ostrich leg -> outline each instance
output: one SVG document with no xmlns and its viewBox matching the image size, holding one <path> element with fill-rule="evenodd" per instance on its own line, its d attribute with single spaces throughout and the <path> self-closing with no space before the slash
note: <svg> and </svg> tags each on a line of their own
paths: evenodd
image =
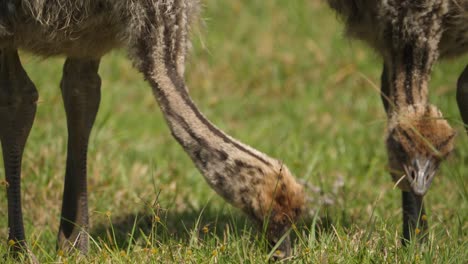
<svg viewBox="0 0 468 264">
<path fill-rule="evenodd" d="M 61 84 L 62 95 L 67 116 L 68 136 L 68 142 L 67 159 L 62 209 L 60 225 L 58 237 L 58 248 L 65 250 L 69 250 L 75 248 L 86 254 L 88 247 L 88 216 L 87 193 L 87 147 L 90 134 L 98 110 L 100 99 L 100 89 L 101 81 L 98 74 L 99 60 L 89 60 L 68 58 L 65 62 Z"/>
<path fill-rule="evenodd" d="M 425 218 L 425 211 L 423 201 L 423 197 L 418 196 L 411 192 L 402 191 L 402 200 L 403 222 L 403 235 L 402 244 L 406 245 L 409 240 L 414 237 L 414 232 L 417 238 L 423 241 L 426 236 L 428 227 L 427 222 Z"/>
<path fill-rule="evenodd" d="M 467 65 L 462 73 L 459 78 L 457 84 L 457 101 L 458 105 L 463 121 L 465 125 L 465 129 L 468 134 L 468 65 Z"/>
<path fill-rule="evenodd" d="M 422 215 L 425 215 L 425 211 L 423 203 L 423 197 L 418 196 L 411 192 L 402 191 L 402 202 L 403 224 L 403 235 L 402 244 L 406 245 L 407 241 L 411 239 L 412 235 L 411 235 L 413 231 L 414 233 L 417 227 L 419 236 L 422 237 L 427 233 L 427 219 Z M 389 101 L 390 95 L 390 78 L 388 68 L 384 62 L 381 78 L 381 96 L 386 113 L 389 115 L 391 110 L 391 106 Z"/>
<path fill-rule="evenodd" d="M 34 85 L 27 75 L 22 66 L 16 50 L 11 50 L 5 49 L 0 51 L 0 138 L 2 147 L 7 187 L 8 211 L 9 240 L 14 242 L 13 251 L 28 251 L 26 246 L 22 215 L 21 198 L 21 189 L 20 185 L 22 156 L 26 141 L 33 123 L 36 110 L 36 103 L 38 98 L 38 94 Z"/>
</svg>

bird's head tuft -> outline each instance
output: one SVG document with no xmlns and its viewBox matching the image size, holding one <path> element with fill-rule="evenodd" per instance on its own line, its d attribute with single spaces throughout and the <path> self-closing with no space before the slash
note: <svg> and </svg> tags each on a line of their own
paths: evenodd
<svg viewBox="0 0 468 264">
<path fill-rule="evenodd" d="M 262 227 L 265 232 L 266 237 L 269 243 L 270 249 L 276 246 L 276 253 L 272 256 L 276 259 L 281 259 L 290 256 L 291 252 L 291 244 L 289 236 L 290 229 L 294 227 L 294 223 L 298 220 L 304 210 L 305 204 L 305 199 L 302 185 L 298 184 L 286 166 L 279 161 L 273 169 L 265 174 L 265 180 L 257 197 L 261 205 L 252 215 L 258 224 Z"/>
<path fill-rule="evenodd" d="M 442 160 L 443 160 L 452 152 L 454 145 L 454 140 L 456 133 L 454 130 L 443 117 L 440 111 L 434 105 L 412 105 L 401 109 L 393 114 L 390 119 L 386 142 L 389 159 L 389 164 L 392 176 L 400 188 L 406 191 L 411 191 L 417 195 L 422 196 L 427 192 Z"/>
</svg>

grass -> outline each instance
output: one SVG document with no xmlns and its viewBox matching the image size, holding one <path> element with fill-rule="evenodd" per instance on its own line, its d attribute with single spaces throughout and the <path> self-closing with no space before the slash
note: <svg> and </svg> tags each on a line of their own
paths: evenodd
<svg viewBox="0 0 468 264">
<path fill-rule="evenodd" d="M 322 193 L 309 206 L 321 217 L 326 216 L 330 223 L 321 229 L 315 225 L 319 217 L 306 218 L 293 232 L 295 236 L 294 261 L 298 263 L 465 263 L 468 258 L 467 234 L 468 230 L 467 187 L 468 138 L 464 133 L 455 101 L 455 86 L 458 75 L 466 65 L 467 57 L 436 65 L 431 83 L 431 102 L 437 105 L 458 131 L 456 150 L 449 160 L 444 163 L 426 199 L 430 231 L 429 242 L 422 246 L 413 244 L 406 248 L 400 246 L 401 223 L 400 192 L 394 188 L 386 169 L 386 155 L 384 147 L 385 116 L 378 91 L 381 60 L 363 44 L 343 39 L 341 26 L 321 1 L 227 1 L 205 0 L 203 14 L 205 26 L 193 33 L 194 47 L 187 68 L 187 83 L 194 101 L 213 122 L 233 136 L 285 162 L 297 177 L 321 188 Z M 121 52 L 112 52 L 102 60 L 100 71 L 103 80 L 101 105 L 89 147 L 89 197 L 92 238 L 88 257 L 63 256 L 63 252 L 56 252 L 55 247 L 60 212 L 66 149 L 66 122 L 58 86 L 63 59 L 41 60 L 23 53 L 23 64 L 38 88 L 41 96 L 35 123 L 24 154 L 22 190 L 26 233 L 33 252 L 44 263 L 72 263 L 84 261 L 91 263 L 263 263 L 268 255 L 263 237 L 239 211 L 229 206 L 210 189 L 182 149 L 172 138 L 148 86 Z M 7 201 L 3 198 L 0 203 L 0 237 L 7 239 Z M 7 252 L 8 243 L 0 243 L 0 255 Z M 6 195 L 3 187 L 0 195 Z"/>
</svg>

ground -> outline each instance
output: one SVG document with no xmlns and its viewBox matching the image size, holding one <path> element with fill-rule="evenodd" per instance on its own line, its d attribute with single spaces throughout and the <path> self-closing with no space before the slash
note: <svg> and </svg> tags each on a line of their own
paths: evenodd
<svg viewBox="0 0 468 264">
<path fill-rule="evenodd" d="M 193 31 L 193 47 L 187 68 L 186 80 L 193 98 L 203 113 L 218 126 L 237 138 L 285 162 L 297 177 L 321 189 L 322 196 L 308 189 L 315 199 L 310 202 L 310 214 L 293 230 L 295 243 L 293 260 L 299 263 L 464 263 L 468 257 L 468 212 L 467 207 L 468 141 L 456 106 L 455 93 L 456 80 L 468 61 L 468 57 L 436 64 L 431 82 L 431 102 L 438 106 L 458 132 L 455 152 L 443 165 L 426 198 L 430 231 L 429 242 L 425 246 L 410 245 L 407 249 L 400 246 L 401 223 L 400 192 L 395 188 L 386 170 L 384 135 L 386 120 L 379 94 L 380 58 L 363 44 L 344 38 L 341 25 L 321 1 L 300 0 L 292 1 L 231 1 L 205 0 L 202 14 L 203 24 Z M 92 237 L 89 256 L 85 259 L 91 263 L 173 263 L 262 263 L 269 255 L 262 235 L 241 212 L 229 206 L 210 189 L 177 142 L 173 140 L 149 88 L 140 74 L 135 71 L 122 50 L 107 55 L 102 61 L 100 73 L 103 80 L 101 106 L 90 142 L 89 159 L 89 199 Z M 26 233 L 33 252 L 45 263 L 83 261 L 82 257 L 68 256 L 55 250 L 66 158 L 66 122 L 58 86 L 63 58 L 42 60 L 23 53 L 22 58 L 26 69 L 39 89 L 40 97 L 36 119 L 24 155 L 22 189 Z M 0 202 L 0 255 L 7 253 L 7 201 L 3 198 Z M 0 188 L 0 195 L 6 197 L 5 188 Z M 4 180 L 4 171 L 0 169 L 0 179 Z"/>
</svg>

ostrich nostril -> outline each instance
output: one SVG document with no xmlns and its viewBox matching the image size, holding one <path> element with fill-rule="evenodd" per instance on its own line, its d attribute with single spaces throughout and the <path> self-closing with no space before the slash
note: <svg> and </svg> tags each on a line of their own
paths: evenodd
<svg viewBox="0 0 468 264">
<path fill-rule="evenodd" d="M 412 180 L 415 180 L 417 176 L 416 171 L 413 170 L 411 173 L 412 176 Z"/>
</svg>

